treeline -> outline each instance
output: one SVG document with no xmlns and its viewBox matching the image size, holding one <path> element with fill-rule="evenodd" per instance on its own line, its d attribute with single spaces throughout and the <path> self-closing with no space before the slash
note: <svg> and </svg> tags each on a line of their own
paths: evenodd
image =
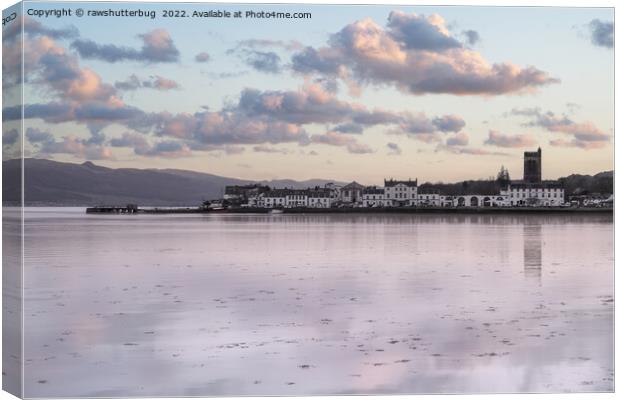
<svg viewBox="0 0 620 400">
<path fill-rule="evenodd" d="M 560 178 L 559 180 L 563 185 L 567 194 L 577 195 L 581 194 L 585 195 L 590 194 L 599 194 L 608 195 L 613 194 L 613 171 L 605 171 L 592 176 L 588 175 L 582 175 L 574 174 L 567 177 Z"/>
<path fill-rule="evenodd" d="M 498 194 L 504 179 L 500 172 L 497 179 L 481 180 L 470 180 L 454 183 L 433 183 L 427 182 L 419 185 L 419 193 L 438 192 L 447 195 L 469 195 L 474 194 L 489 195 Z M 597 174 L 593 176 L 589 175 L 581 175 L 575 174 L 558 179 L 565 189 L 566 196 L 581 194 L 596 194 L 608 195 L 613 194 L 613 171 L 605 171 Z"/>
</svg>

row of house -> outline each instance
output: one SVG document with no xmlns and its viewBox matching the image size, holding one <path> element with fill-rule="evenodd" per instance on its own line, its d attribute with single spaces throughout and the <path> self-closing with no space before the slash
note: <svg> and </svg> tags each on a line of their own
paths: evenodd
<svg viewBox="0 0 620 400">
<path fill-rule="evenodd" d="M 364 186 L 354 182 L 343 186 L 331 184 L 327 187 L 319 187 L 304 189 L 271 189 L 240 196 L 247 199 L 247 207 L 270 208 L 304 208 L 357 207 L 373 208 L 396 207 L 503 207 L 526 206 L 561 206 L 564 202 L 564 189 L 555 182 L 527 183 L 520 181 L 509 184 L 496 195 L 479 195 L 475 194 L 454 196 L 442 194 L 438 192 L 420 192 L 416 180 L 384 180 L 384 187 L 372 186 Z"/>
<path fill-rule="evenodd" d="M 253 185 L 227 187 L 224 198 L 228 200 L 240 201 L 250 207 L 271 208 L 288 208 L 307 207 L 311 208 L 354 207 L 376 208 L 391 207 L 475 207 L 560 206 L 566 201 L 563 187 L 557 181 L 541 181 L 541 167 L 542 157 L 540 147 L 537 152 L 525 152 L 524 157 L 524 179 L 520 181 L 506 181 L 496 195 L 480 195 L 474 194 L 454 196 L 444 195 L 435 191 L 420 193 L 417 180 L 403 180 L 385 179 L 383 187 L 362 185 L 354 181 L 344 186 L 332 183 L 319 187 L 304 189 L 272 189 L 267 186 Z"/>
</svg>

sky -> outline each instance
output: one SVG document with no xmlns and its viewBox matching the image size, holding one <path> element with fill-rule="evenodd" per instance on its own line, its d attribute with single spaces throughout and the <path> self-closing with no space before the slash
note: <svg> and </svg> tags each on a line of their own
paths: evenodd
<svg viewBox="0 0 620 400">
<path fill-rule="evenodd" d="M 24 21 L 24 147 L 26 156 L 78 163 L 88 161 L 114 168 L 179 168 L 250 180 L 319 178 L 379 184 L 386 178 L 449 182 L 494 177 L 504 164 L 514 180 L 522 177 L 522 151 L 542 149 L 544 180 L 576 173 L 590 174 L 613 169 L 614 83 L 613 78 L 613 10 L 609 8 L 417 6 L 387 6 L 89 3 L 82 6 L 85 11 L 124 10 L 156 11 L 156 17 L 45 17 L 44 10 L 77 8 L 76 3 L 25 3 L 23 11 L 36 10 L 43 16 L 27 16 Z M 20 108 L 10 101 L 20 96 L 19 34 L 20 21 L 3 27 L 3 152 L 19 143 Z M 221 18 L 191 17 L 192 13 L 212 10 L 311 13 L 311 19 Z M 186 11 L 186 18 L 165 18 L 163 12 L 169 9 Z"/>
</svg>

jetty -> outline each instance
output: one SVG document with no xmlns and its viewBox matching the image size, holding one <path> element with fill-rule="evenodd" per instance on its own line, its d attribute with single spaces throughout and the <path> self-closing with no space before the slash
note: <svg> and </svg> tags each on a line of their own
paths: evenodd
<svg viewBox="0 0 620 400">
<path fill-rule="evenodd" d="M 137 205 L 133 204 L 129 204 L 125 206 L 101 206 L 89 207 L 86 209 L 86 213 L 93 214 L 134 214 L 140 212 L 140 210 Z"/>
</svg>

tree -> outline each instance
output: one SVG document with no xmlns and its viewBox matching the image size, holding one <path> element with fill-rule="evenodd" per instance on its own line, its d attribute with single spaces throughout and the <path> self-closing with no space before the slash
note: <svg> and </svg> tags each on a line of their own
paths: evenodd
<svg viewBox="0 0 620 400">
<path fill-rule="evenodd" d="M 510 176 L 508 170 L 502 165 L 500 170 L 497 175 L 497 182 L 502 186 L 504 186 L 510 183 Z"/>
</svg>

